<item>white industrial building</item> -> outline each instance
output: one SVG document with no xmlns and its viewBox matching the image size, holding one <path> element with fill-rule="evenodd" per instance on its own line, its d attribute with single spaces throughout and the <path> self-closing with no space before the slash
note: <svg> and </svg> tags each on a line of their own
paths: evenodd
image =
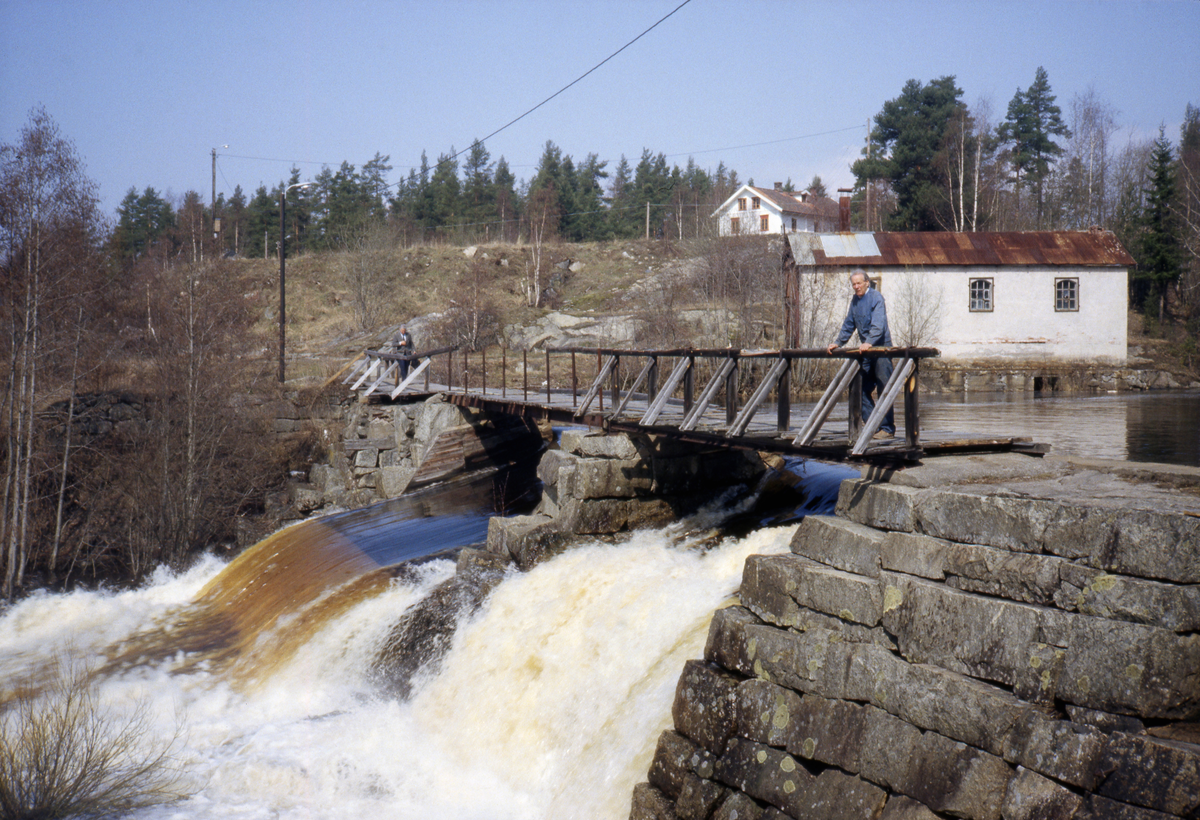
<svg viewBox="0 0 1200 820">
<path fill-rule="evenodd" d="M 789 347 L 821 346 L 831 340 L 845 313 L 851 294 L 847 276 L 854 270 L 865 270 L 885 298 L 895 345 L 939 347 L 943 361 L 1022 365 L 1083 363 L 1119 366 L 1126 364 L 1128 269 L 1135 263 L 1111 232 L 953 232 L 799 233 L 788 235 L 783 254 L 785 336 Z"/>
</svg>

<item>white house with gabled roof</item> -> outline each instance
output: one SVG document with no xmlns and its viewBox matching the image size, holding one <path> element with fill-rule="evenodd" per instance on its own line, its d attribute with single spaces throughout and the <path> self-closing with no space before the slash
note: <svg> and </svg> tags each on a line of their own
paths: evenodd
<svg viewBox="0 0 1200 820">
<path fill-rule="evenodd" d="M 718 231 L 721 236 L 831 231 L 838 227 L 838 204 L 832 200 L 813 196 L 806 191 L 793 193 L 783 190 L 782 183 L 776 183 L 773 189 L 762 188 L 747 184 L 742 186 L 713 212 L 712 217 L 718 219 Z"/>
</svg>

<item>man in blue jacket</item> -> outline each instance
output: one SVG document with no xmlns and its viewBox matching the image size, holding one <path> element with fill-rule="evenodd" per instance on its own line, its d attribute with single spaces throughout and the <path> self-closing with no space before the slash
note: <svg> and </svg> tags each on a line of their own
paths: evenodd
<svg viewBox="0 0 1200 820">
<path fill-rule="evenodd" d="M 871 281 L 864 271 L 856 270 L 849 276 L 854 295 L 836 341 L 828 347 L 829 354 L 847 342 L 856 330 L 860 343 L 859 351 L 866 351 L 873 347 L 892 347 L 892 341 L 888 324 L 885 301 L 881 294 L 871 287 Z M 863 357 L 861 362 L 862 376 L 862 418 L 865 423 L 875 407 L 870 393 L 875 392 L 877 399 L 882 396 L 884 387 L 892 375 L 893 367 L 890 359 L 884 357 L 872 358 Z M 890 407 L 874 439 L 889 439 L 895 436 L 894 410 Z"/>
</svg>

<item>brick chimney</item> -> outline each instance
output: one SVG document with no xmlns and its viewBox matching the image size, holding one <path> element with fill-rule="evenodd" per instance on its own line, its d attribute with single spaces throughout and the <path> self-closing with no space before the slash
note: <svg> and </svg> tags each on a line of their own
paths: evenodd
<svg viewBox="0 0 1200 820">
<path fill-rule="evenodd" d="M 846 232 L 850 231 L 851 200 L 850 195 L 853 189 L 838 189 L 839 197 L 839 211 L 838 232 Z"/>
<path fill-rule="evenodd" d="M 782 191 L 783 189 L 783 183 L 781 182 L 775 182 L 774 185 L 774 190 L 777 191 Z"/>
</svg>

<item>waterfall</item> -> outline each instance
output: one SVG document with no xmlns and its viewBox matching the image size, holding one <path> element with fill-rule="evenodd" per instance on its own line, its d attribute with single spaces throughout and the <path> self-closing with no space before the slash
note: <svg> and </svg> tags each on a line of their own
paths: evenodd
<svg viewBox="0 0 1200 820">
<path fill-rule="evenodd" d="M 756 529 L 744 537 L 717 537 L 699 520 L 636 533 L 619 543 L 589 542 L 523 574 L 512 572 L 476 612 L 464 614 L 446 656 L 417 681 L 408 701 L 387 696 L 372 683 L 372 665 L 400 616 L 455 573 L 452 560 L 388 566 L 379 544 L 429 539 L 456 529 L 439 518 L 394 521 L 389 537 L 365 538 L 371 516 L 349 516 L 307 523 L 278 533 L 228 564 L 210 556 L 182 574 L 159 571 L 142 589 L 34 595 L 10 607 L 0 619 L 0 702 L 12 697 L 11 682 L 44 669 L 63 652 L 89 660 L 102 671 L 98 683 L 105 701 L 145 700 L 161 733 L 178 732 L 193 796 L 181 803 L 140 812 L 139 818 L 481 818 L 625 818 L 633 784 L 645 778 L 656 739 L 669 722 L 674 689 L 686 659 L 701 657 L 711 614 L 736 593 L 746 555 L 787 551 L 793 525 Z M 479 522 L 443 537 L 470 544 Z"/>
</svg>

